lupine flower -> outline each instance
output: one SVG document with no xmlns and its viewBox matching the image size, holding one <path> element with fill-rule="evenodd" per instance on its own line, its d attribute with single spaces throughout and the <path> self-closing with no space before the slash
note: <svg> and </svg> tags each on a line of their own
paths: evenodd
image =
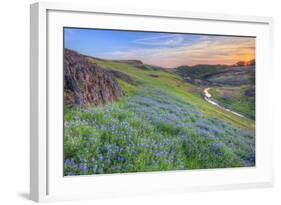
<svg viewBox="0 0 281 205">
<path fill-rule="evenodd" d="M 70 166 L 71 164 L 71 160 L 70 159 L 66 159 L 65 162 L 65 166 Z"/>
<path fill-rule="evenodd" d="M 156 157 L 159 157 L 160 155 L 157 151 L 155 154 Z"/>
<path fill-rule="evenodd" d="M 88 172 L 88 168 L 87 164 L 83 164 L 81 167 L 81 171 L 85 173 L 86 172 Z"/>
<path fill-rule="evenodd" d="M 93 167 L 93 172 L 96 173 L 97 167 L 96 163 Z"/>
<path fill-rule="evenodd" d="M 111 130 L 113 133 L 116 129 L 116 126 L 114 124 L 111 128 Z"/>
<path fill-rule="evenodd" d="M 101 155 L 99 155 L 99 161 L 103 161 L 103 156 Z"/>
<path fill-rule="evenodd" d="M 119 156 L 118 159 L 119 161 L 124 162 L 125 162 L 125 157 L 121 156 Z"/>
</svg>

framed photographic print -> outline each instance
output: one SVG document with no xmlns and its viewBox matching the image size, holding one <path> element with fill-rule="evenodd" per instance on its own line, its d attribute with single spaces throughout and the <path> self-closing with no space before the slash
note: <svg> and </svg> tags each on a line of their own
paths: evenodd
<svg viewBox="0 0 281 205">
<path fill-rule="evenodd" d="M 37 201 L 63 200 L 133 195 L 151 193 L 164 193 L 273 186 L 272 148 L 271 113 L 264 108 L 271 107 L 267 92 L 270 88 L 270 74 L 272 70 L 272 19 L 267 17 L 257 17 L 165 11 L 97 8 L 93 5 L 82 5 L 54 3 L 36 3 L 31 6 L 31 181 L 31 199 Z"/>
</svg>

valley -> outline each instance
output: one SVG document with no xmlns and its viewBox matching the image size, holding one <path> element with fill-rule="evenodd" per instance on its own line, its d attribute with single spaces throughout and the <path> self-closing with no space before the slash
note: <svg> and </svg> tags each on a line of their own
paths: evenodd
<svg viewBox="0 0 281 205">
<path fill-rule="evenodd" d="M 212 97 L 212 101 L 226 109 L 230 110 L 245 116 L 252 119 L 255 119 L 255 65 L 240 66 L 212 65 L 197 65 L 192 67 L 184 66 L 176 68 L 176 72 L 187 82 L 199 87 L 205 88 L 209 88 L 208 91 Z"/>
</svg>

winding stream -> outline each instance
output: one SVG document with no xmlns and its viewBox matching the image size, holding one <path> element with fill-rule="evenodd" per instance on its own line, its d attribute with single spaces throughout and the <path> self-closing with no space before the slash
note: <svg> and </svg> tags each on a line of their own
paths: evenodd
<svg viewBox="0 0 281 205">
<path fill-rule="evenodd" d="M 232 113 L 240 117 L 245 117 L 245 116 L 241 114 L 231 110 L 223 107 L 224 106 L 219 105 L 218 103 L 212 100 L 212 96 L 208 91 L 211 89 L 209 88 L 205 88 L 203 92 L 204 92 L 204 99 L 211 104 L 216 106 L 222 109 Z"/>
</svg>

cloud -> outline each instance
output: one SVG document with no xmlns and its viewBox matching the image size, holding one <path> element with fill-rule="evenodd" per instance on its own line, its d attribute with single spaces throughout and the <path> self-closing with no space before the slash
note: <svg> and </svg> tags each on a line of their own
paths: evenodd
<svg viewBox="0 0 281 205">
<path fill-rule="evenodd" d="M 164 35 L 152 37 L 138 39 L 134 41 L 133 42 L 137 44 L 152 46 L 173 46 L 182 44 L 184 41 L 185 40 L 183 35 L 181 34 L 166 34 L 168 35 Z"/>
<path fill-rule="evenodd" d="M 154 45 L 160 45 L 160 41 L 162 42 L 161 47 L 136 48 L 124 51 L 116 51 L 105 53 L 102 57 L 112 59 L 138 59 L 148 64 L 151 64 L 169 68 L 176 67 L 182 65 L 209 64 L 233 64 L 241 60 L 249 60 L 255 57 L 255 38 L 237 37 L 209 36 L 205 36 L 190 44 L 186 43 L 177 43 L 181 41 L 174 38 L 176 37 L 164 36 L 159 37 L 143 39 L 142 38 L 141 43 L 150 43 Z M 170 45 L 178 45 L 174 47 L 170 47 Z"/>
</svg>

